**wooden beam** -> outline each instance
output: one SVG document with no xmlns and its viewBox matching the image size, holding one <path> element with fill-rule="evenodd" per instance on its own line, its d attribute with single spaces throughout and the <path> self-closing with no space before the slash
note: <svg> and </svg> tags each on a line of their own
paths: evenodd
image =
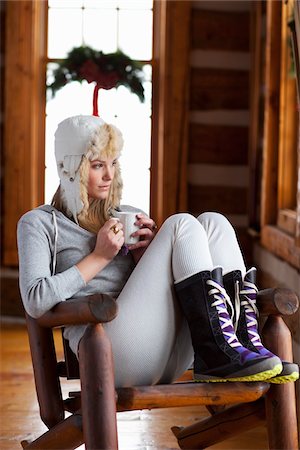
<svg viewBox="0 0 300 450">
<path fill-rule="evenodd" d="M 229 408 L 208 418 L 185 427 L 173 427 L 172 430 L 178 440 L 179 448 L 188 450 L 197 449 L 203 449 L 211 446 L 219 442 L 223 442 L 224 438 L 228 439 L 233 436 L 251 429 L 257 426 L 262 425 L 265 421 L 264 400 L 261 399 L 253 403 L 240 404 Z"/>
<path fill-rule="evenodd" d="M 154 1 L 154 33 L 153 56 L 153 103 L 152 136 L 151 187 L 150 212 L 159 225 L 167 217 L 177 211 L 186 209 L 187 148 L 189 72 L 190 14 L 190 1 Z"/>
<path fill-rule="evenodd" d="M 280 115 L 279 110 L 280 80 L 281 40 L 281 16 L 282 2 L 267 1 L 267 8 L 266 50 L 265 91 L 264 118 L 264 138 L 263 161 L 262 193 L 261 216 L 261 226 L 268 224 L 275 224 L 277 217 L 278 169 L 279 124 Z"/>
<path fill-rule="evenodd" d="M 206 405 L 217 405 L 232 404 L 240 402 L 251 402 L 256 400 L 262 396 L 269 388 L 268 383 L 218 383 L 202 383 L 189 382 L 185 383 L 177 383 L 166 385 L 144 386 L 140 386 L 117 389 L 118 399 L 117 405 L 118 411 L 123 411 L 137 409 L 148 409 L 181 406 Z"/>
<path fill-rule="evenodd" d="M 292 3 L 288 2 L 282 10 L 281 43 L 281 78 L 280 101 L 279 143 L 278 183 L 278 209 L 285 208 L 293 209 L 296 204 L 298 162 L 297 159 L 297 146 L 298 132 L 299 114 L 297 111 L 297 92 L 296 77 L 291 77 L 290 72 L 292 61 L 292 55 L 289 43 L 290 35 L 290 31 L 288 27 L 288 21 L 292 13 Z"/>
<path fill-rule="evenodd" d="M 276 450 L 286 450 L 299 448 L 295 389 L 295 383 L 287 383 L 285 384 L 275 384 L 271 387 L 266 396 L 266 417 L 270 448 Z M 283 361 L 293 361 L 292 341 L 291 334 L 282 317 L 275 315 L 270 315 L 263 327 L 262 332 L 263 341 L 267 348 L 276 355 Z"/>
<path fill-rule="evenodd" d="M 44 172 L 45 168 L 44 155 L 44 136 L 46 73 L 46 20 L 47 2 L 23 0 L 25 1 L 6 2 L 5 96 L 4 113 L 4 222 L 3 256 L 5 265 L 17 265 L 18 261 L 16 245 L 16 225 L 21 214 L 44 202 Z"/>
<path fill-rule="evenodd" d="M 250 75 L 250 113 L 249 136 L 249 177 L 250 187 L 248 195 L 248 204 L 249 224 L 252 229 L 258 230 L 260 221 L 260 212 L 259 207 L 261 193 L 260 190 L 261 177 L 257 175 L 261 173 L 261 158 L 263 125 L 261 120 L 262 86 L 262 34 L 264 19 L 262 1 L 254 1 L 251 6 L 251 29 L 250 34 L 251 38 L 250 47 L 251 56 Z"/>
<path fill-rule="evenodd" d="M 300 5 L 299 1 L 295 1 L 294 6 L 295 26 L 295 30 L 293 34 L 293 48 L 296 61 L 296 70 L 297 84 L 298 102 L 298 106 L 300 103 L 300 47 L 299 43 L 300 39 Z M 295 243 L 299 249 L 300 247 L 300 190 L 299 186 L 300 174 L 300 119 L 298 122 L 298 143 L 297 148 L 298 166 L 298 170 L 297 174 L 298 182 L 297 196 L 296 203 L 297 203 L 296 208 L 297 215 L 296 220 L 296 234 Z"/>
</svg>

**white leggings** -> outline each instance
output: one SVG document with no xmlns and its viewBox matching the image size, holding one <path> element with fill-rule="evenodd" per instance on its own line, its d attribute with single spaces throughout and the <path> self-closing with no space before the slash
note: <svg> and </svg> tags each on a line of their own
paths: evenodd
<svg viewBox="0 0 300 450">
<path fill-rule="evenodd" d="M 182 374 L 193 362 L 193 351 L 188 326 L 178 306 L 174 291 L 174 284 L 204 270 L 211 270 L 216 266 L 223 266 L 223 274 L 238 268 L 245 274 L 245 264 L 233 228 L 225 217 L 217 213 L 205 213 L 196 218 L 189 214 L 182 213 L 171 216 L 164 223 L 135 268 L 118 298 L 119 314 L 112 322 L 105 324 L 105 329 L 111 340 L 114 358 L 116 387 L 171 382 Z"/>
</svg>

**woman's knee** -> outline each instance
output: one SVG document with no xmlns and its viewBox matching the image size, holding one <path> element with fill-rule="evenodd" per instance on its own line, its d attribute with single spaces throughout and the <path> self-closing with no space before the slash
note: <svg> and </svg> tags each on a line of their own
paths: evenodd
<svg viewBox="0 0 300 450">
<path fill-rule="evenodd" d="M 199 222 L 192 214 L 188 213 L 177 213 L 170 216 L 165 220 L 163 225 L 169 226 L 172 225 L 172 226 L 175 225 L 187 223 L 192 223 L 199 224 Z"/>
<path fill-rule="evenodd" d="M 228 219 L 222 214 L 217 212 L 206 212 L 201 214 L 200 214 L 197 219 L 203 226 L 207 231 L 218 228 L 227 232 L 234 232 L 234 229 L 232 225 Z"/>
</svg>

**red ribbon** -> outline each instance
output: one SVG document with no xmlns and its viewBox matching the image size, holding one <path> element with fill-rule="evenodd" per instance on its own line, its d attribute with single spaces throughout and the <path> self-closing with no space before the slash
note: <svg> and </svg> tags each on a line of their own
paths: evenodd
<svg viewBox="0 0 300 450">
<path fill-rule="evenodd" d="M 100 88 L 100 87 L 97 83 L 94 88 L 93 97 L 93 116 L 99 116 L 98 111 L 98 92 Z"/>
</svg>

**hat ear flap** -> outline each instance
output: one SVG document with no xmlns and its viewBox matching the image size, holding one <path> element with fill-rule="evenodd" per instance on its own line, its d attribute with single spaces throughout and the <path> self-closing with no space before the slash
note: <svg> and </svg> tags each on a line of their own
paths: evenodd
<svg viewBox="0 0 300 450">
<path fill-rule="evenodd" d="M 63 161 L 61 170 L 67 175 L 69 176 L 70 180 L 72 179 L 74 180 L 80 166 L 82 159 L 82 155 L 69 155 L 65 156 Z"/>
<path fill-rule="evenodd" d="M 81 200 L 80 191 L 80 182 L 78 174 L 74 179 L 63 173 L 60 178 L 61 194 L 62 202 L 66 209 L 68 216 L 73 217 L 76 223 L 78 224 L 78 220 L 77 215 L 82 210 L 83 204 Z"/>
</svg>

